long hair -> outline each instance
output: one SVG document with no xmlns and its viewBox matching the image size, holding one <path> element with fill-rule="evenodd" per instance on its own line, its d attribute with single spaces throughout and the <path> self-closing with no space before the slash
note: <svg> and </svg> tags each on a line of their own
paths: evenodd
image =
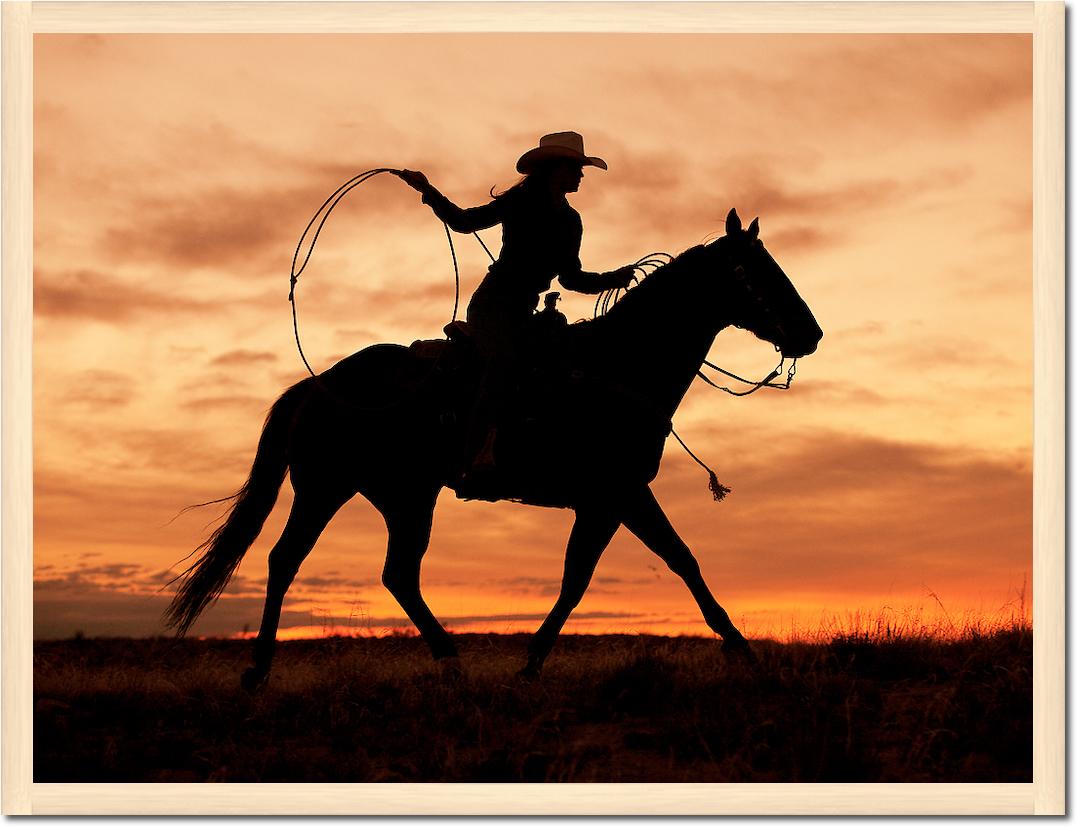
<svg viewBox="0 0 1076 826">
<path fill-rule="evenodd" d="M 528 182 L 534 173 L 529 173 L 519 178 L 516 182 L 506 189 L 500 192 L 495 192 L 492 186 L 490 190 L 490 196 L 495 199 L 500 199 L 522 190 L 528 187 Z"/>
<path fill-rule="evenodd" d="M 521 191 L 527 191 L 546 179 L 555 165 L 555 159 L 547 159 L 538 163 L 530 173 L 525 174 L 507 189 L 501 192 L 495 192 L 492 186 L 489 195 L 495 199 L 499 199 Z"/>
</svg>

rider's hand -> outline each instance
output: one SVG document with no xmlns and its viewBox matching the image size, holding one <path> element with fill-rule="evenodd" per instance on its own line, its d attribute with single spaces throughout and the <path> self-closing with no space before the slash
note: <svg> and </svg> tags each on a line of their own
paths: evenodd
<svg viewBox="0 0 1076 826">
<path fill-rule="evenodd" d="M 407 170 L 401 170 L 395 173 L 398 177 L 410 186 L 421 193 L 427 192 L 430 188 L 429 182 L 425 174 L 419 171 Z"/>
<path fill-rule="evenodd" d="M 624 289 L 635 279 L 636 269 L 634 265 L 629 265 L 618 269 L 609 273 L 610 280 L 616 288 Z"/>
</svg>

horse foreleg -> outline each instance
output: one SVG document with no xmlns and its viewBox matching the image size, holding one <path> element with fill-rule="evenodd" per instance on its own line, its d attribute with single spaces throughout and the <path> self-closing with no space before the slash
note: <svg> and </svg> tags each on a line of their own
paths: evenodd
<svg viewBox="0 0 1076 826">
<path fill-rule="evenodd" d="M 254 646 L 254 665 L 242 674 L 241 684 L 250 692 L 259 688 L 268 678 L 276 646 L 276 637 L 283 600 L 302 563 L 313 547 L 322 532 L 342 503 L 331 504 L 303 497 L 297 494 L 283 532 L 269 555 L 266 597 L 261 624 Z"/>
<path fill-rule="evenodd" d="M 581 600 L 589 585 L 599 559 L 621 523 L 619 518 L 607 509 L 598 508 L 591 510 L 577 510 L 576 517 L 567 545 L 561 590 L 557 600 L 549 614 L 531 640 L 528 650 L 528 662 L 521 672 L 522 676 L 532 678 L 539 676 L 543 665 L 568 617 Z"/>
<path fill-rule="evenodd" d="M 397 501 L 390 505 L 380 506 L 388 529 L 388 547 L 382 579 L 384 585 L 396 599 L 428 645 L 434 658 L 438 660 L 458 656 L 457 648 L 450 635 L 435 617 L 423 598 L 420 588 L 420 571 L 422 559 L 428 547 L 437 492 L 431 495 L 423 494 L 409 501 Z"/>
<path fill-rule="evenodd" d="M 693 554 L 674 529 L 650 488 L 646 487 L 627 503 L 622 523 L 652 551 L 663 560 L 674 573 L 681 577 L 694 597 L 708 626 L 724 639 L 723 650 L 740 653 L 750 652 L 747 641 L 734 625 L 726 612 L 716 600 L 702 577 L 700 566 Z"/>
</svg>

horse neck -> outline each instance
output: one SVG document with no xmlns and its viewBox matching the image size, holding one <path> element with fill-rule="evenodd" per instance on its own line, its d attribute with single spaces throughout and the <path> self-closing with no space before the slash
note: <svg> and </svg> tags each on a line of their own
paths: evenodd
<svg viewBox="0 0 1076 826">
<path fill-rule="evenodd" d="M 719 274 L 701 271 L 708 260 L 701 247 L 683 254 L 691 259 L 677 261 L 655 272 L 641 285 L 628 293 L 603 321 L 606 343 L 606 362 L 622 383 L 635 393 L 650 400 L 660 415 L 670 419 L 689 388 L 718 333 L 730 323 L 723 317 L 720 285 L 726 281 Z"/>
</svg>

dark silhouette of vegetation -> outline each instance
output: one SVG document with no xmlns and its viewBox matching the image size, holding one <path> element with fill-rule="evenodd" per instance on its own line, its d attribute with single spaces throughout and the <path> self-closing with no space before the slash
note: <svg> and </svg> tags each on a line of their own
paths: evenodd
<svg viewBox="0 0 1076 826">
<path fill-rule="evenodd" d="M 467 666 L 462 674 L 430 661 L 417 637 L 281 642 L 273 683 L 254 696 L 235 686 L 234 675 L 247 651 L 242 641 L 91 640 L 39 643 L 35 646 L 34 782 L 389 782 L 396 781 L 725 782 L 1030 782 L 1032 764 L 1031 631 L 1021 626 L 949 640 L 919 636 L 880 638 L 854 633 L 837 639 L 788 643 L 754 641 L 756 666 L 716 656 L 711 639 L 638 636 L 565 636 L 543 682 L 516 681 L 512 664 L 527 648 L 525 635 L 456 635 Z"/>
</svg>

